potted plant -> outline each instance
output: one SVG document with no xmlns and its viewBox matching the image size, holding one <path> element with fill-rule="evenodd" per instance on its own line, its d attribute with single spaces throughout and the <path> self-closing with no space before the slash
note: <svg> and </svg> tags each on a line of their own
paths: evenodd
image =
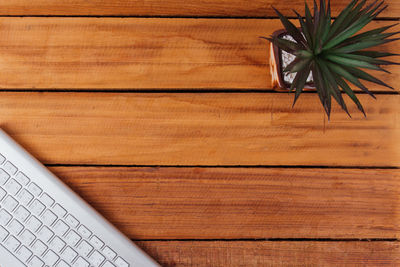
<svg viewBox="0 0 400 267">
<path fill-rule="evenodd" d="M 331 108 L 331 97 L 350 115 L 341 93 L 343 91 L 354 101 L 360 111 L 365 115 L 365 111 L 350 86 L 349 82 L 373 97 L 375 96 L 364 86 L 360 80 L 365 80 L 394 89 L 390 86 L 361 69 L 365 69 L 388 72 L 380 66 L 384 65 L 399 64 L 380 58 L 396 55 L 392 53 L 365 50 L 373 47 L 400 39 L 390 38 L 400 32 L 386 33 L 386 31 L 397 24 L 378 28 L 361 33 L 357 33 L 387 8 L 383 1 L 376 1 L 366 6 L 366 0 L 352 0 L 346 8 L 332 22 L 330 0 L 320 0 L 319 8 L 314 0 L 314 12 L 313 16 L 306 2 L 304 18 L 295 11 L 300 27 L 296 27 L 290 20 L 274 8 L 280 19 L 285 29 L 276 32 L 270 37 L 261 37 L 271 41 L 271 72 L 273 81 L 278 87 L 291 91 L 295 90 L 294 105 L 304 89 L 315 89 L 329 119 Z"/>
</svg>

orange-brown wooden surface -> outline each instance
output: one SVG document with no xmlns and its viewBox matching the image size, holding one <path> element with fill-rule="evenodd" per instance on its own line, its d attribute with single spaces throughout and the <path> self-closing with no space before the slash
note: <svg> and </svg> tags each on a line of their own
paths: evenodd
<svg viewBox="0 0 400 267">
<path fill-rule="evenodd" d="M 0 18 L 0 88 L 44 89 L 84 89 L 88 90 L 109 89 L 156 89 L 160 90 L 207 89 L 247 89 L 264 90 L 271 89 L 271 78 L 269 72 L 269 43 L 258 36 L 268 36 L 282 27 L 278 20 L 211 19 L 111 18 L 51 18 Z M 382 72 L 377 74 L 379 78 L 388 81 L 399 91 L 400 75 L 390 75 Z M 387 44 L 386 49 L 396 53 L 400 48 L 400 42 Z M 393 21 L 380 21 L 372 23 L 371 27 L 393 24 Z M 391 91 L 385 87 L 374 86 L 371 90 Z M 399 72 L 400 66 L 392 66 L 387 69 L 393 72 Z"/>
<path fill-rule="evenodd" d="M 25 0 L 0 0 L 0 15 L 61 15 L 66 16 L 70 15 L 117 16 L 181 16 L 186 17 L 195 16 L 209 16 L 230 17 L 234 16 L 245 17 L 275 17 L 276 15 L 270 6 L 273 6 L 281 10 L 284 14 L 293 16 L 291 9 L 295 9 L 303 13 L 304 9 L 304 0 L 145 0 L 60 0 L 56 1 L 52 0 L 37 0 L 33 1 Z M 385 0 L 391 8 L 382 13 L 380 17 L 398 17 L 400 13 L 400 3 L 396 0 Z M 333 14 L 335 15 L 348 4 L 349 0 L 332 0 L 332 6 Z M 307 0 L 308 3 L 312 6 L 312 0 Z"/>
<path fill-rule="evenodd" d="M 163 266 L 169 267 L 176 266 L 189 267 L 193 266 L 204 267 L 224 267 L 228 266 L 232 267 L 247 266 L 251 267 L 268 266 L 336 266 L 398 266 L 400 259 L 400 245 L 396 242 L 265 242 L 261 241 L 257 242 L 228 242 L 224 241 L 206 242 L 187 241 L 183 242 L 175 241 L 167 242 L 139 242 L 138 244 L 151 255 L 158 259 Z"/>
<path fill-rule="evenodd" d="M 395 91 L 369 84 L 371 90 L 379 93 L 376 101 L 364 94 L 357 93 L 367 112 L 365 119 L 347 98 L 352 120 L 334 104 L 332 118 L 328 121 L 314 92 L 302 95 L 295 108 L 291 108 L 293 95 L 272 92 L 269 70 L 268 42 L 257 37 L 266 36 L 283 27 L 270 6 L 274 5 L 287 15 L 292 15 L 292 7 L 303 13 L 303 0 L 145 0 L 60 0 L 0 1 L 0 125 L 38 159 L 50 166 L 55 173 L 147 252 L 164 266 L 364 266 L 399 266 L 400 198 L 400 95 L 400 66 L 388 67 L 393 74 L 377 73 L 377 76 L 395 87 Z M 400 1 L 387 0 L 389 8 L 366 29 L 397 23 L 400 16 Z M 333 16 L 350 1 L 332 0 Z M 400 51 L 400 41 L 377 49 L 395 52 Z"/>
<path fill-rule="evenodd" d="M 95 93 L 33 93 L 3 92 L 0 96 L 0 113 L 2 117 L 0 125 L 43 162 L 52 164 L 151 165 L 278 165 L 375 166 L 400 167 L 399 135 L 400 129 L 400 97 L 396 95 L 378 95 L 377 101 L 366 95 L 359 95 L 368 115 L 366 119 L 348 100 L 352 120 L 335 104 L 332 117 L 329 123 L 323 112 L 317 94 L 304 94 L 292 110 L 293 95 L 282 93 L 174 93 Z"/>
<path fill-rule="evenodd" d="M 58 167 L 51 169 L 63 180 L 126 234 L 133 239 L 209 239 L 300 238 L 398 238 L 400 229 L 400 170 L 336 169 L 236 168 L 152 168 L 108 167 Z"/>
</svg>

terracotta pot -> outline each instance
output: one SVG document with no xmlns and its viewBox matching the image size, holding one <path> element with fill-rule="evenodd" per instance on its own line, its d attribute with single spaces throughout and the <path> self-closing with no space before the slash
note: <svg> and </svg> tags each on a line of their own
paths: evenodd
<svg viewBox="0 0 400 267">
<path fill-rule="evenodd" d="M 282 50 L 277 46 L 270 42 L 270 70 L 272 79 L 272 85 L 273 89 L 280 91 L 288 91 L 292 83 L 285 81 L 283 72 L 282 59 Z M 287 35 L 287 32 L 284 30 L 278 30 L 273 33 L 273 36 L 280 37 Z M 315 90 L 313 82 L 307 82 L 304 88 L 306 90 Z"/>
</svg>

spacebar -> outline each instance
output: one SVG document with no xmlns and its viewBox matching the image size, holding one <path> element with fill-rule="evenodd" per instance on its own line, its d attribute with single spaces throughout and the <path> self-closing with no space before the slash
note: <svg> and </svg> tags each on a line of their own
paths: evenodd
<svg viewBox="0 0 400 267">
<path fill-rule="evenodd" d="M 0 244 L 0 267 L 24 267 L 27 265 L 25 265 L 20 261 L 6 249 Z"/>
</svg>

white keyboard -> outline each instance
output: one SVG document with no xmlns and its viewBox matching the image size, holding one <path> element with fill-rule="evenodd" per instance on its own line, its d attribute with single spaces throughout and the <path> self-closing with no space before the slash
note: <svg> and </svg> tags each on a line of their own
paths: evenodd
<svg viewBox="0 0 400 267">
<path fill-rule="evenodd" d="M 0 129 L 0 267 L 17 267 L 21 266 L 38 267 L 50 266 L 61 267 L 113 267 L 160 266 L 138 248 L 58 179 L 25 151 Z"/>
</svg>

